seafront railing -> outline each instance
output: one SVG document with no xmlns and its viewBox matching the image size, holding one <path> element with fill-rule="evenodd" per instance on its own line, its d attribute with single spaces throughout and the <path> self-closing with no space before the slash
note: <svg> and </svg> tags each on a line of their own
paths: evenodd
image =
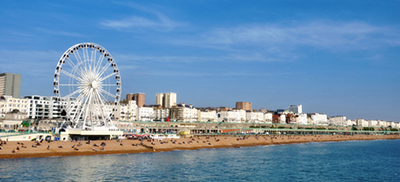
<svg viewBox="0 0 400 182">
<path fill-rule="evenodd" d="M 300 132 L 311 133 L 309 132 L 316 133 L 354 133 L 359 134 L 363 133 L 376 134 L 400 134 L 400 131 L 378 131 L 358 130 L 331 130 L 311 129 L 297 129 L 279 128 L 222 128 L 225 130 L 234 130 L 236 131 L 224 132 L 225 133 L 240 133 L 248 131 L 252 131 L 265 132 L 271 131 L 272 133 L 269 134 L 276 134 L 273 132 Z"/>
<path fill-rule="evenodd" d="M 5 135 L 0 135 L 0 138 L 5 138 L 9 137 L 18 136 L 30 134 L 51 134 L 51 132 L 45 132 L 41 131 L 35 132 L 11 132 L 13 133 L 1 131 L 0 134 L 4 134 Z"/>
</svg>

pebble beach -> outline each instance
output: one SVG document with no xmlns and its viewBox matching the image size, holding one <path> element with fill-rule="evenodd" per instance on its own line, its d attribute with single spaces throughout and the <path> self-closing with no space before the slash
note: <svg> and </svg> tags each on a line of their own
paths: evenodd
<svg viewBox="0 0 400 182">
<path fill-rule="evenodd" d="M 13 141 L 8 142 L 3 140 L 0 151 L 0 159 L 24 158 L 43 157 L 66 156 L 101 155 L 112 154 L 143 153 L 146 152 L 157 152 L 177 150 L 195 150 L 205 148 L 219 148 L 242 147 L 247 147 L 261 145 L 273 145 L 299 143 L 314 142 L 332 142 L 354 140 L 373 140 L 396 139 L 400 139 L 400 135 L 245 135 L 241 136 L 221 135 L 215 136 L 211 135 L 209 136 L 196 136 L 174 139 L 167 139 L 131 140 L 126 139 L 122 140 L 108 140 L 84 141 L 53 141 L 49 142 L 45 141 L 40 142 L 36 141 L 25 141 L 21 142 Z"/>
</svg>

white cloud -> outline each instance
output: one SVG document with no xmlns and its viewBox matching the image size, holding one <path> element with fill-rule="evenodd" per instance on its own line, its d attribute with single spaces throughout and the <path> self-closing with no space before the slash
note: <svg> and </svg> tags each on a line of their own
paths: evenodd
<svg viewBox="0 0 400 182">
<path fill-rule="evenodd" d="M 250 46 L 260 46 L 264 47 L 273 46 L 286 46 L 290 47 L 297 46 L 308 46 L 324 48 L 359 49 L 363 49 L 382 45 L 388 45 L 390 41 L 391 45 L 399 46 L 400 36 L 395 33 L 396 29 L 394 28 L 378 26 L 374 26 L 370 24 L 361 22 L 341 22 L 319 21 L 305 23 L 288 25 L 276 24 L 252 25 L 244 25 L 231 28 L 217 28 L 203 35 L 206 40 L 204 43 L 212 45 L 237 46 L 241 45 Z"/>
<path fill-rule="evenodd" d="M 47 34 L 58 35 L 73 37 L 82 37 L 83 35 L 78 33 L 70 32 L 60 31 L 47 29 L 38 27 L 39 28 L 33 28 L 33 29 Z"/>
<path fill-rule="evenodd" d="M 105 20 L 99 24 L 101 24 L 101 25 L 119 30 L 121 30 L 133 28 L 151 28 L 163 31 L 170 30 L 171 30 L 180 25 L 180 23 L 174 21 L 165 15 L 161 13 L 143 6 L 140 6 L 133 3 L 125 3 L 124 6 L 127 6 L 133 8 L 142 12 L 147 13 L 147 17 L 140 16 L 136 15 L 134 15 L 124 18 L 113 20 Z"/>
<path fill-rule="evenodd" d="M 158 19 L 150 19 L 142 17 L 136 16 L 134 16 L 120 20 L 107 20 L 101 23 L 102 25 L 113 28 L 117 29 L 121 29 L 137 27 L 159 28 L 173 29 L 173 28 L 178 25 L 166 17 L 162 15 L 157 15 Z"/>
<path fill-rule="evenodd" d="M 156 71 L 149 70 L 147 71 L 138 71 L 133 74 L 140 75 L 160 76 L 191 76 L 196 77 L 205 76 L 209 76 L 213 77 L 218 76 L 224 76 L 228 77 L 235 76 L 272 76 L 272 74 L 268 73 L 257 73 L 251 72 L 253 73 L 245 72 L 215 72 L 209 73 L 202 71 L 204 72 L 189 71 L 191 72 L 183 71 L 164 71 L 160 70 Z"/>
<path fill-rule="evenodd" d="M 308 57 L 303 52 L 308 49 L 321 50 L 332 52 L 349 52 L 361 50 L 370 50 L 378 55 L 380 48 L 400 45 L 400 35 L 397 35 L 397 27 L 382 26 L 378 26 L 363 22 L 344 22 L 322 21 L 311 21 L 307 22 L 286 24 L 281 23 L 269 24 L 263 24 L 241 25 L 230 27 L 215 28 L 205 32 L 200 32 L 190 37 L 175 38 L 169 41 L 163 41 L 180 46 L 188 46 L 211 50 L 220 52 L 219 56 L 212 57 L 217 61 L 223 61 L 227 60 L 232 61 L 294 61 L 302 57 Z M 196 60 L 208 59 L 204 56 L 199 56 Z"/>
</svg>

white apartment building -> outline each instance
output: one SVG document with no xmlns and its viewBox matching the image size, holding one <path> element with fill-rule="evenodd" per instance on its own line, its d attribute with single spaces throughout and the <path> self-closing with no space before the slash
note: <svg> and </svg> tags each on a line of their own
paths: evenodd
<svg viewBox="0 0 400 182">
<path fill-rule="evenodd" d="M 386 127 L 387 123 L 387 122 L 382 120 L 378 120 L 378 126 L 381 127 Z"/>
<path fill-rule="evenodd" d="M 18 110 L 20 113 L 24 114 L 28 117 L 29 104 L 29 100 L 28 99 L 16 98 L 11 97 L 13 96 L 9 96 L 3 95 L 5 96 L 0 96 L 0 119 L 4 118 L 6 113 L 10 113 L 14 110 Z"/>
<path fill-rule="evenodd" d="M 306 113 L 300 113 L 302 114 L 298 114 L 296 118 L 296 124 L 302 125 L 306 125 L 308 124 L 307 115 Z"/>
<path fill-rule="evenodd" d="M 394 127 L 394 122 L 393 121 L 389 121 L 385 124 L 388 125 L 386 127 L 392 126 L 390 127 L 394 128 L 393 125 Z"/>
<path fill-rule="evenodd" d="M 368 123 L 368 127 L 378 127 L 378 121 L 376 120 L 368 120 L 367 123 Z"/>
<path fill-rule="evenodd" d="M 135 100 L 129 100 L 127 104 L 120 104 L 118 109 L 117 112 L 119 111 L 120 113 L 119 112 L 120 117 L 119 120 L 128 121 L 135 121 L 137 117 L 138 111 L 138 107 Z"/>
<path fill-rule="evenodd" d="M 154 111 L 155 119 L 155 120 L 160 121 L 164 121 L 169 117 L 170 109 L 166 108 L 167 109 L 158 109 Z"/>
<path fill-rule="evenodd" d="M 281 114 L 280 117 L 280 123 L 282 124 L 286 124 L 286 115 L 285 114 Z"/>
<path fill-rule="evenodd" d="M 351 120 L 347 119 L 346 122 L 346 126 L 351 126 L 356 125 L 356 122 L 353 120 Z"/>
<path fill-rule="evenodd" d="M 264 122 L 267 123 L 272 123 L 273 115 L 273 113 L 267 112 L 268 113 L 264 113 Z"/>
<path fill-rule="evenodd" d="M 62 117 L 61 116 L 61 109 L 55 99 L 55 97 L 49 97 L 34 95 L 30 96 L 25 96 L 24 98 L 28 100 L 29 100 L 29 107 L 28 116 L 30 119 L 37 118 L 43 119 L 45 118 L 49 119 Z"/>
<path fill-rule="evenodd" d="M 356 119 L 355 122 L 356 120 L 356 125 L 362 127 L 368 127 L 368 122 L 364 119 Z"/>
<path fill-rule="evenodd" d="M 198 110 L 197 113 L 197 117 L 198 121 L 205 122 L 216 122 L 217 120 L 217 115 L 215 110 L 210 111 L 206 110 L 208 111 L 202 111 Z"/>
<path fill-rule="evenodd" d="M 250 123 L 254 122 L 257 123 L 264 122 L 264 113 L 260 112 L 256 112 L 248 111 L 246 113 L 246 122 L 250 122 Z"/>
<path fill-rule="evenodd" d="M 218 120 L 221 121 L 232 122 L 236 123 L 245 122 L 246 120 L 246 111 L 244 110 L 235 110 L 231 111 L 223 111 L 219 112 L 219 116 Z"/>
<path fill-rule="evenodd" d="M 302 112 L 302 105 L 290 105 L 289 107 L 289 111 L 294 113 L 295 114 L 301 114 Z"/>
<path fill-rule="evenodd" d="M 163 107 L 164 105 L 164 94 L 162 93 L 157 93 L 156 96 L 156 105 L 159 105 Z"/>
<path fill-rule="evenodd" d="M 327 115 L 319 113 L 314 113 L 310 115 L 311 121 L 312 119 L 312 124 L 317 125 L 328 125 Z"/>
<path fill-rule="evenodd" d="M 156 105 L 160 105 L 164 108 L 171 108 L 171 107 L 176 105 L 177 99 L 177 94 L 172 92 L 168 93 L 160 93 L 156 94 Z"/>
<path fill-rule="evenodd" d="M 153 107 L 140 107 L 138 108 L 137 119 L 135 120 L 142 121 L 153 121 L 154 119 L 154 111 Z"/>
<path fill-rule="evenodd" d="M 337 125 L 341 126 L 345 126 L 346 124 L 346 120 L 348 119 L 344 116 L 335 116 L 328 118 L 328 124 L 330 125 L 339 126 Z"/>
<path fill-rule="evenodd" d="M 191 106 L 187 107 L 183 107 L 183 121 L 187 121 L 192 122 L 197 121 L 198 117 L 197 119 L 197 109 Z"/>
</svg>

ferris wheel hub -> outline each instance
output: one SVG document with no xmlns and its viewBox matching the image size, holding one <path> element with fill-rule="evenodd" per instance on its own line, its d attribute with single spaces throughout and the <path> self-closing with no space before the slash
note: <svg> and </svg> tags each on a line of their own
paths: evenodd
<svg viewBox="0 0 400 182">
<path fill-rule="evenodd" d="M 95 79 L 93 82 L 92 80 L 91 86 L 93 89 L 97 89 L 99 85 L 97 81 Z"/>
</svg>

